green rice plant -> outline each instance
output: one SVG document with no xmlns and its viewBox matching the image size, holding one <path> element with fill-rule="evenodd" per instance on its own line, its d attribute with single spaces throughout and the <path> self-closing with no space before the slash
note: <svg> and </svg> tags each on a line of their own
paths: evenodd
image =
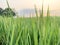
<svg viewBox="0 0 60 45">
<path fill-rule="evenodd" d="M 60 34 L 59 34 L 60 31 L 59 31 L 59 26 L 58 23 L 57 23 L 56 18 L 54 18 L 52 17 L 52 19 L 50 17 L 49 22 L 46 20 L 47 18 L 46 17 L 43 26 L 42 26 L 43 30 L 39 28 L 39 31 L 38 31 L 37 23 L 36 20 L 35 20 L 36 18 L 16 18 L 15 20 L 14 18 L 7 18 L 7 17 L 5 17 L 3 18 L 3 17 L 0 17 L 1 19 L 0 19 L 0 32 L 2 32 L 0 33 L 0 39 L 1 40 L 0 43 L 2 43 L 1 45 L 59 45 L 60 44 L 60 41 L 59 40 L 60 40 L 60 38 L 59 38 L 60 36 L 59 36 Z M 40 30 L 42 31 L 40 32 Z M 53 22 L 52 21 L 53 21 Z M 49 23 L 50 22 L 50 23 Z M 40 23 L 39 23 L 40 24 Z M 38 32 L 39 32 L 39 33 Z M 40 34 L 39 34 L 40 33 Z M 39 37 L 40 36 L 40 37 Z M 3 37 L 3 38 L 2 38 Z"/>
<path fill-rule="evenodd" d="M 27 18 L 24 17 L 20 18 L 22 17 L 18 18 L 20 17 L 15 18 L 11 17 L 0 17 L 0 45 L 60 45 L 60 24 L 59 26 L 60 22 L 60 20 L 59 22 L 60 17 L 58 18 L 59 17 L 51 17 L 50 14 L 49 5 L 47 11 L 47 15 L 48 16 L 44 17 L 43 10 L 43 3 L 42 6 L 42 10 L 39 18 L 38 13 L 38 11 L 35 5 L 35 9 L 36 17 L 31 17 L 29 18 L 25 17 Z"/>
<path fill-rule="evenodd" d="M 40 13 L 39 24 L 39 45 L 43 45 L 43 37 L 44 33 L 43 35 L 44 29 L 44 24 L 43 13 L 43 3 L 42 5 L 42 9 Z"/>
</svg>

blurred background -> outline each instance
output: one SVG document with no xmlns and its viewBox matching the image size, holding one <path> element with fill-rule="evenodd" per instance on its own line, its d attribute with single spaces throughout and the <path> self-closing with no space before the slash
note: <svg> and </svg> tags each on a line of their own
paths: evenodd
<svg viewBox="0 0 60 45">
<path fill-rule="evenodd" d="M 34 17 L 35 13 L 34 5 L 36 5 L 38 12 L 40 12 L 42 8 L 42 5 L 43 3 L 44 13 L 45 16 L 47 11 L 48 5 L 50 10 L 50 15 L 53 16 L 60 16 L 60 8 L 59 3 L 60 5 L 60 0 L 7 0 L 8 2 L 10 7 L 11 8 L 18 14 L 16 15 L 22 16 L 23 15 L 28 16 L 32 14 Z M 1 0 L 0 1 L 0 8 L 3 8 L 4 9 L 8 7 L 6 1 L 6 0 Z"/>
</svg>

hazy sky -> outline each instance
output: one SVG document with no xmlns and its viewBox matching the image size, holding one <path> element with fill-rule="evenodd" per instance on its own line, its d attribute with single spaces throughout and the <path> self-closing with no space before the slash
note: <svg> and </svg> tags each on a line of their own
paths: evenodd
<svg viewBox="0 0 60 45">
<path fill-rule="evenodd" d="M 8 0 L 10 7 L 16 9 L 14 10 L 19 10 L 25 8 L 34 8 L 34 4 L 36 4 L 37 8 L 40 8 L 41 10 L 42 2 L 44 6 L 44 10 L 46 10 L 49 4 L 50 10 L 60 10 L 60 0 Z M 4 8 L 7 7 L 6 0 L 0 0 L 0 7 Z"/>
</svg>

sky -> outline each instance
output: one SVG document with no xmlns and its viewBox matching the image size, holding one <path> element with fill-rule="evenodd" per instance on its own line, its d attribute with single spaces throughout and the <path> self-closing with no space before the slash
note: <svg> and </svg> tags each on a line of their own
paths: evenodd
<svg viewBox="0 0 60 45">
<path fill-rule="evenodd" d="M 45 9 L 46 11 L 49 4 L 50 10 L 60 10 L 60 5 L 59 7 L 60 3 L 60 0 L 8 0 L 10 7 L 16 10 L 18 10 L 26 8 L 34 8 L 34 6 L 35 4 L 37 8 L 40 9 L 41 9 L 42 5 L 43 2 L 44 11 Z M 0 7 L 5 8 L 7 7 L 6 0 L 0 0 Z"/>
</svg>

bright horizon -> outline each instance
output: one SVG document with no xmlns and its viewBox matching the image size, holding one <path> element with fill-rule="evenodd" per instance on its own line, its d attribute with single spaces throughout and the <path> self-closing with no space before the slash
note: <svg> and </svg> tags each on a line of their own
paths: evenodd
<svg viewBox="0 0 60 45">
<path fill-rule="evenodd" d="M 50 8 L 50 10 L 59 10 L 60 12 L 60 5 L 59 7 L 60 1 L 60 0 L 8 0 L 10 7 L 16 9 L 14 10 L 18 10 L 26 8 L 34 8 L 35 3 L 37 7 L 37 8 L 41 9 L 42 5 L 43 2 L 44 10 L 47 10 L 48 4 Z M 7 7 L 6 0 L 0 0 L 0 7 L 5 8 Z"/>
</svg>

